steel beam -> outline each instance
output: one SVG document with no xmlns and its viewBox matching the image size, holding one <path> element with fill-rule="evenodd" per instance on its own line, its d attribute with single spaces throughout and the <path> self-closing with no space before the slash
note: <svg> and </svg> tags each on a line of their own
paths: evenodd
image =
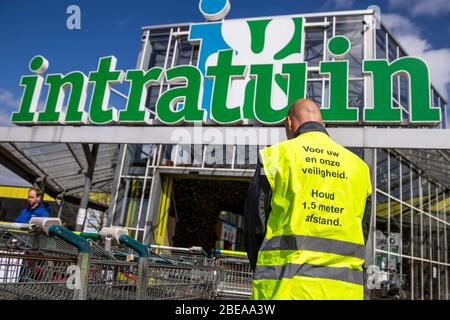
<svg viewBox="0 0 450 320">
<path fill-rule="evenodd" d="M 85 176 L 85 180 L 83 192 L 78 212 L 77 214 L 76 231 L 82 231 L 86 220 L 88 204 L 89 200 L 89 194 L 91 190 L 93 179 L 96 161 L 97 156 L 99 148 L 99 144 L 94 144 L 91 151 L 87 144 L 82 144 L 88 166 Z"/>
<path fill-rule="evenodd" d="M 0 127 L 0 142 L 41 142 L 64 143 L 94 143 L 117 144 L 125 143 L 132 144 L 190 144 L 259 145 L 268 145 L 277 143 L 286 139 L 284 128 L 276 127 L 226 126 L 159 126 L 155 125 L 149 126 L 118 126 L 105 127 L 93 126 L 82 126 L 78 127 L 68 126 L 4 127 Z M 411 128 L 344 127 L 327 129 L 334 140 L 347 147 L 413 149 L 450 149 L 450 129 Z"/>
</svg>

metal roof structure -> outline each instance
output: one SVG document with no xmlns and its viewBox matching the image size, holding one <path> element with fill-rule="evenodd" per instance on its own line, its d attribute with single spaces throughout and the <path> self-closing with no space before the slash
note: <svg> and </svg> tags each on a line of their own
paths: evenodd
<svg viewBox="0 0 450 320">
<path fill-rule="evenodd" d="M 424 171 L 426 175 L 450 189 L 450 154 L 449 150 L 442 150 L 408 149 L 396 149 L 397 152 L 419 168 Z"/>
<path fill-rule="evenodd" d="M 127 127 L 95 128 L 88 126 L 83 128 L 67 127 L 51 127 L 32 128 L 20 127 L 0 128 L 0 163 L 30 183 L 45 186 L 45 192 L 54 197 L 60 197 L 64 194 L 65 200 L 78 205 L 81 198 L 88 166 L 89 143 L 98 144 L 99 148 L 93 178 L 91 193 L 112 194 L 120 143 L 171 143 L 169 131 L 176 129 L 165 127 Z M 340 143 L 348 147 L 373 148 L 392 148 L 431 177 L 450 189 L 450 144 L 448 138 L 448 129 L 418 129 L 372 128 L 329 128 L 330 134 Z M 90 199 L 90 208 L 106 209 L 106 204 Z M 282 128 L 258 128 L 257 130 L 272 130 L 279 131 L 279 138 L 282 139 Z M 239 144 L 238 140 L 233 139 L 225 144 Z M 198 142 L 193 139 L 185 143 L 194 143 Z M 21 142 L 26 140 L 36 142 Z M 426 144 L 428 149 L 422 149 Z M 69 135 L 73 139 L 66 139 Z"/>
<path fill-rule="evenodd" d="M 64 196 L 64 200 L 79 205 L 85 183 L 86 174 L 89 166 L 88 162 L 94 145 L 78 143 L 41 143 L 5 142 L 0 144 L 0 163 L 27 181 L 44 189 L 46 193 L 56 198 Z M 99 144 L 96 159 L 91 191 L 93 193 L 110 193 L 113 183 L 119 148 L 118 144 Z M 91 199 L 89 203 L 89 207 L 106 210 L 105 204 Z"/>
</svg>

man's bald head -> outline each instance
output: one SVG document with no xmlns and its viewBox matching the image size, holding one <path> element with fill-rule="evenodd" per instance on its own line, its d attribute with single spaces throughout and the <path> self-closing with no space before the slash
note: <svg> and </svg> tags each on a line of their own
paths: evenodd
<svg viewBox="0 0 450 320">
<path fill-rule="evenodd" d="M 303 123 L 311 121 L 319 122 L 323 125 L 322 117 L 321 112 L 319 107 L 313 100 L 307 99 L 297 99 L 292 105 L 289 110 L 287 115 L 285 124 L 286 132 L 288 139 L 293 138 L 294 133 Z"/>
</svg>

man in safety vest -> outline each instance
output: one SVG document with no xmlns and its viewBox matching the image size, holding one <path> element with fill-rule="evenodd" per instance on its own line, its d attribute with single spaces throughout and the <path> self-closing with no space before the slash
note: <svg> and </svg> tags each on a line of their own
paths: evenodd
<svg viewBox="0 0 450 320">
<path fill-rule="evenodd" d="M 288 140 L 260 150 L 258 165 L 247 195 L 244 218 L 244 234 L 246 247 L 249 259 L 254 271 L 252 299 L 364 299 L 363 267 L 370 214 L 370 196 L 372 191 L 369 167 L 358 156 L 332 140 L 329 136 L 323 124 L 320 110 L 316 103 L 308 99 L 299 99 L 291 107 L 286 118 L 286 132 Z"/>
</svg>

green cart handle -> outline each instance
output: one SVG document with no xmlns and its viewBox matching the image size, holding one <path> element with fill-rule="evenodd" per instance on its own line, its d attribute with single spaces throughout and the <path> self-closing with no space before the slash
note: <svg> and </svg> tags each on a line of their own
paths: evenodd
<svg viewBox="0 0 450 320">
<path fill-rule="evenodd" d="M 139 257 L 149 257 L 149 251 L 147 247 L 143 244 L 132 238 L 126 235 L 121 235 L 119 238 L 119 242 L 131 248 L 136 251 L 139 255 Z"/>
<path fill-rule="evenodd" d="M 80 236 L 68 230 L 61 226 L 55 225 L 53 225 L 49 227 L 49 234 L 57 237 L 74 246 L 78 249 L 79 253 L 89 253 L 91 252 L 91 248 L 87 240 Z"/>
</svg>

